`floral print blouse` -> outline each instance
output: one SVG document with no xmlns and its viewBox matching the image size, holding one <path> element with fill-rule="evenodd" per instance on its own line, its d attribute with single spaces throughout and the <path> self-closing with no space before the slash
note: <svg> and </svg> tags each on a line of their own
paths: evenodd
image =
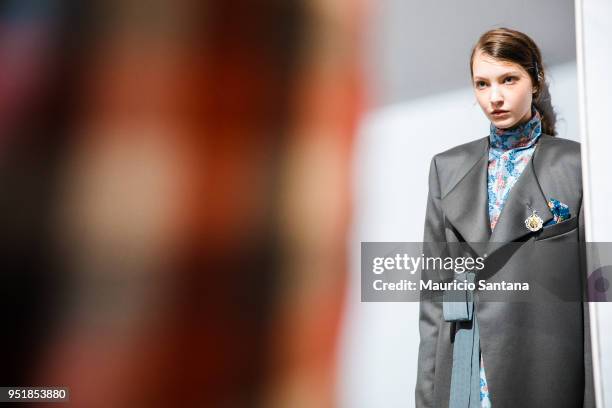
<svg viewBox="0 0 612 408">
<path fill-rule="evenodd" d="M 492 123 L 489 138 L 490 144 L 488 164 L 488 206 L 491 230 L 495 227 L 510 191 L 527 165 L 535 149 L 535 145 L 541 134 L 541 123 L 540 114 L 536 110 L 531 120 L 524 124 L 510 129 L 497 129 Z"/>
</svg>

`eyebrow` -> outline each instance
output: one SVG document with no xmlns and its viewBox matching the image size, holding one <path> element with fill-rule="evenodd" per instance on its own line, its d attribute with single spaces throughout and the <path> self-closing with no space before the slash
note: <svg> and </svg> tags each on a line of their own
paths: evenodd
<svg viewBox="0 0 612 408">
<path fill-rule="evenodd" d="M 516 76 L 521 76 L 520 72 L 516 71 L 510 71 L 506 73 L 503 74 L 498 77 Z M 477 80 L 485 80 L 488 78 L 484 78 L 479 76 L 475 76 L 474 78 L 475 82 Z"/>
</svg>

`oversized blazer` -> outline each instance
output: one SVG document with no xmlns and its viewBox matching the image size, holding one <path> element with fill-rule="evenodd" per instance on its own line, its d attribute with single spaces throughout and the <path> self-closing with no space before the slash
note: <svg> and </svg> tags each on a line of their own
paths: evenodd
<svg viewBox="0 0 612 408">
<path fill-rule="evenodd" d="M 576 249 L 584 239 L 580 150 L 579 143 L 542 133 L 529 163 L 511 190 L 495 229 L 491 235 L 488 212 L 487 175 L 489 145 L 488 136 L 453 148 L 434 156 L 431 162 L 424 237 L 424 242 L 469 243 L 485 243 L 472 248 L 476 256 L 486 256 L 486 279 L 511 280 L 525 271 L 524 259 L 533 259 L 534 242 L 541 241 L 565 243 L 576 242 Z M 480 302 L 475 299 L 475 308 L 480 330 L 481 349 L 493 408 L 519 407 L 594 408 L 588 312 L 588 305 L 581 301 L 552 303 L 542 302 Z M 444 321 L 441 301 L 422 299 L 420 306 L 420 340 L 417 381 L 415 393 L 417 408 L 445 408 L 449 403 L 455 323 Z M 529 272 L 550 278 L 551 291 L 559 291 L 583 300 L 585 283 L 582 251 L 575 250 L 564 254 L 565 267 L 562 278 L 555 276 L 556 271 L 537 270 Z M 571 218 L 531 233 L 523 222 L 535 210 L 545 223 L 554 217 L 546 204 L 549 198 L 555 198 L 570 206 Z M 519 248 L 504 252 L 510 242 Z"/>
</svg>

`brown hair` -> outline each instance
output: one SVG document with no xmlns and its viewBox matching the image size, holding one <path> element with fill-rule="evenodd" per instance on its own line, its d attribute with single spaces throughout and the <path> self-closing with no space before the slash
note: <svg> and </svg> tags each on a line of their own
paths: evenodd
<svg viewBox="0 0 612 408">
<path fill-rule="evenodd" d="M 536 89 L 533 98 L 533 103 L 542 116 L 543 133 L 555 136 L 556 132 L 555 126 L 556 120 L 556 114 L 553 109 L 540 51 L 534 41 L 524 33 L 506 28 L 497 28 L 486 32 L 481 36 L 473 48 L 470 59 L 470 72 L 473 77 L 473 60 L 476 52 L 480 51 L 496 59 L 516 63 L 523 67 L 529 75 Z"/>
</svg>

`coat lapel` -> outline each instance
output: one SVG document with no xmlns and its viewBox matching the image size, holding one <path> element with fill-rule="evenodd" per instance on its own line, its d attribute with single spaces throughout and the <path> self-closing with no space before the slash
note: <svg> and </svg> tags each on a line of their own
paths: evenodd
<svg viewBox="0 0 612 408">
<path fill-rule="evenodd" d="M 546 143 L 551 136 L 542 134 L 531 159 L 516 183 L 512 188 L 494 230 L 491 234 L 488 210 L 488 194 L 487 190 L 488 156 L 489 149 L 488 138 L 484 138 L 482 149 L 476 150 L 476 162 L 467 171 L 464 176 L 442 199 L 442 205 L 446 217 L 465 240 L 479 256 L 490 255 L 508 243 L 519 239 L 526 235 L 531 233 L 524 224 L 525 219 L 535 210 L 545 223 L 554 217 L 547 206 L 547 199 L 536 176 L 543 171 L 542 164 L 538 157 L 538 153 Z"/>
<path fill-rule="evenodd" d="M 549 136 L 543 134 L 540 141 L 536 144 L 536 148 L 530 161 L 510 191 L 497 223 L 488 243 L 486 253 L 490 255 L 508 243 L 515 241 L 532 232 L 525 226 L 524 220 L 535 210 L 537 215 L 542 219 L 544 224 L 554 217 L 553 216 L 547 205 L 547 199 L 538 180 L 537 174 L 542 171 L 542 165 L 538 159 L 538 153 L 545 144 Z"/>
<path fill-rule="evenodd" d="M 481 146 L 476 152 L 476 161 L 461 180 L 442 198 L 442 205 L 446 217 L 475 252 L 481 256 L 485 251 L 485 244 L 489 241 L 490 233 L 488 210 L 487 181 L 488 151 L 488 138 L 484 138 Z"/>
</svg>

